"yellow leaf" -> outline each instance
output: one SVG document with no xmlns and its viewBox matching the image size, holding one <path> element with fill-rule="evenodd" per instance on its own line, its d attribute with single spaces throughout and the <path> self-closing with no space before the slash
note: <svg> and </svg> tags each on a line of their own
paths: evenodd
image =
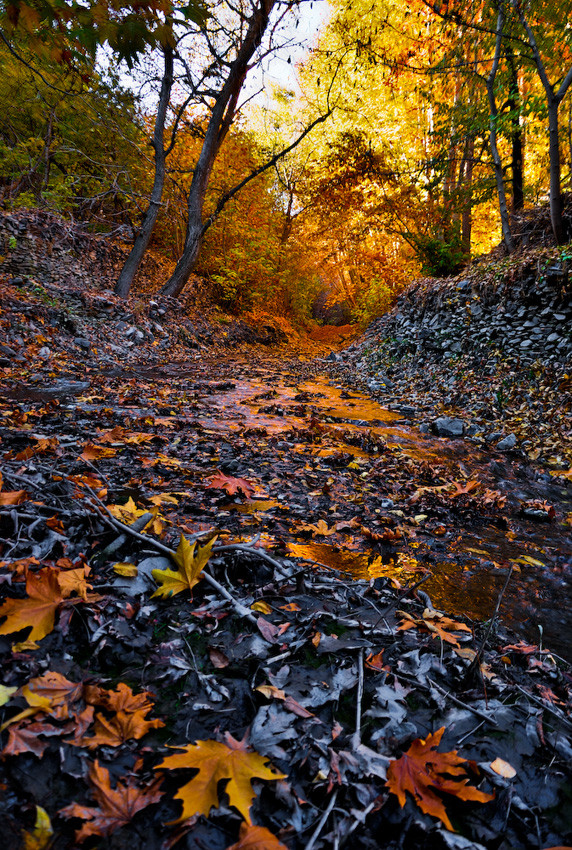
<svg viewBox="0 0 572 850">
<path fill-rule="evenodd" d="M 252 610 L 256 611 L 263 614 L 271 614 L 273 610 L 270 605 L 263 601 L 257 601 L 250 606 Z"/>
<path fill-rule="evenodd" d="M 197 584 L 200 579 L 202 570 L 208 561 L 214 544 L 217 538 L 213 537 L 210 541 L 195 552 L 197 545 L 196 540 L 192 545 L 182 534 L 174 559 L 179 567 L 179 571 L 167 570 L 152 570 L 152 576 L 161 586 L 155 591 L 152 597 L 168 598 L 185 590 L 189 590 Z"/>
<path fill-rule="evenodd" d="M 193 768 L 198 770 L 198 774 L 178 791 L 175 797 L 183 802 L 182 816 L 172 823 L 179 823 L 198 814 L 209 815 L 211 808 L 219 806 L 217 786 L 220 780 L 228 780 L 225 790 L 231 803 L 241 814 L 247 823 L 251 824 L 250 809 L 255 795 L 250 780 L 256 778 L 270 780 L 285 778 L 284 774 L 274 772 L 272 768 L 267 766 L 268 759 L 249 749 L 244 741 L 238 741 L 227 734 L 225 743 L 209 740 L 184 747 L 182 753 L 166 757 L 158 767 L 162 769 Z"/>
<path fill-rule="evenodd" d="M 137 576 L 138 570 L 137 565 L 127 562 L 120 562 L 113 565 L 113 569 L 115 573 L 121 576 L 129 577 L 133 577 Z"/>
<path fill-rule="evenodd" d="M 0 684 L 0 706 L 4 705 L 10 700 L 12 696 L 18 689 L 17 687 L 8 687 Z"/>
<path fill-rule="evenodd" d="M 0 617 L 7 617 L 6 621 L 0 627 L 0 634 L 12 634 L 31 626 L 31 630 L 27 637 L 27 641 L 40 640 L 53 630 L 56 610 L 63 600 L 63 595 L 58 580 L 59 570 L 48 567 L 36 573 L 29 572 L 26 581 L 26 590 L 29 596 L 24 599 L 7 599 L 0 609 Z"/>
<path fill-rule="evenodd" d="M 43 808 L 36 806 L 36 821 L 33 831 L 23 830 L 22 835 L 22 850 L 47 850 L 51 842 L 53 834 L 53 830 L 49 816 Z"/>
</svg>

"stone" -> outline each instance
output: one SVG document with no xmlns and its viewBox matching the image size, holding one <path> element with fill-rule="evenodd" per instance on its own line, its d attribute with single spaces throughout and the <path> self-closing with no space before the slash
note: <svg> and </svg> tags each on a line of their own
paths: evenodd
<svg viewBox="0 0 572 850">
<path fill-rule="evenodd" d="M 462 437 L 464 432 L 464 422 L 460 419 L 443 416 L 438 418 L 432 422 L 431 427 L 434 433 L 441 437 L 455 438 Z"/>
<path fill-rule="evenodd" d="M 502 439 L 495 447 L 500 451 L 510 451 L 515 447 L 517 443 L 517 439 L 515 434 L 511 433 Z"/>
<path fill-rule="evenodd" d="M 547 341 L 548 343 L 556 342 L 560 339 L 560 335 L 559 334 L 554 332 L 548 336 Z"/>
<path fill-rule="evenodd" d="M 530 339 L 526 339 L 520 342 L 520 348 L 525 349 L 529 348 L 533 345 L 533 341 Z"/>
<path fill-rule="evenodd" d="M 89 351 L 91 347 L 91 344 L 89 340 L 83 337 L 74 337 L 74 343 L 84 350 Z"/>
<path fill-rule="evenodd" d="M 43 346 L 38 352 L 38 357 L 43 360 L 48 360 L 51 356 L 51 351 L 49 347 L 45 346 Z"/>
</svg>

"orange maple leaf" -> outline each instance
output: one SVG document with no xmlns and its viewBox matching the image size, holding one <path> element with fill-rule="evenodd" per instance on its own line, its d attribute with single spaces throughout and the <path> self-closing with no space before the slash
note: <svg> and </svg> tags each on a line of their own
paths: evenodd
<svg viewBox="0 0 572 850">
<path fill-rule="evenodd" d="M 56 610 L 64 598 L 58 579 L 59 570 L 47 566 L 36 573 L 29 572 L 26 579 L 26 590 L 29 598 L 21 599 L 7 599 L 0 609 L 0 617 L 7 617 L 6 621 L 0 627 L 0 634 L 11 634 L 32 627 L 27 639 L 31 641 L 40 640 L 53 630 Z"/>
<path fill-rule="evenodd" d="M 397 630 L 407 630 L 413 628 L 421 628 L 431 633 L 434 638 L 440 638 L 445 642 L 450 644 L 456 647 L 460 646 L 458 639 L 450 632 L 455 631 L 471 632 L 471 630 L 466 624 L 457 622 L 435 610 L 429 609 L 425 609 L 423 615 L 423 619 L 416 619 L 407 613 L 402 611 L 398 612 L 403 618 Z"/>
<path fill-rule="evenodd" d="M 84 687 L 82 683 L 75 683 L 68 680 L 58 672 L 48 671 L 42 676 L 31 679 L 17 691 L 17 696 L 23 696 L 30 707 L 34 707 L 59 719 L 67 719 L 70 715 L 70 708 L 82 698 Z"/>
<path fill-rule="evenodd" d="M 164 722 L 158 719 L 152 720 L 147 720 L 146 715 L 150 709 L 145 710 L 129 712 L 119 710 L 110 720 L 100 713 L 95 716 L 94 735 L 90 737 L 77 738 L 68 742 L 76 746 L 85 747 L 92 749 L 103 746 L 117 747 L 131 739 L 141 739 L 149 730 L 165 726 Z"/>
<path fill-rule="evenodd" d="M 494 794 L 485 793 L 467 784 L 469 780 L 464 766 L 468 761 L 457 755 L 457 751 L 442 753 L 436 751 L 446 727 L 443 727 L 435 733 L 429 734 L 426 740 L 417 738 L 402 756 L 390 763 L 386 785 L 398 798 L 401 806 L 406 804 L 406 790 L 412 795 L 416 803 L 423 812 L 439 818 L 449 830 L 455 831 L 447 815 L 443 802 L 437 793 L 447 793 L 460 799 L 481 802 L 488 802 L 494 798 Z"/>
<path fill-rule="evenodd" d="M 160 781 L 156 781 L 140 789 L 131 779 L 125 784 L 118 780 L 115 790 L 111 787 L 109 773 L 96 759 L 89 772 L 89 778 L 93 796 L 100 808 L 85 806 L 74 803 L 60 810 L 59 814 L 67 818 L 79 818 L 85 821 L 81 829 L 76 832 L 75 840 L 81 842 L 93 835 L 103 837 L 108 836 L 131 821 L 136 813 L 150 805 L 158 802 L 163 793 L 159 788 Z"/>
<path fill-rule="evenodd" d="M 245 739 L 238 741 L 227 733 L 225 743 L 209 740 L 186 746 L 183 753 L 167 756 L 158 767 L 167 769 L 192 768 L 198 770 L 198 774 L 178 791 L 175 797 L 183 801 L 183 809 L 181 817 L 172 823 L 179 823 L 197 814 L 209 815 L 211 808 L 219 805 L 217 788 L 219 780 L 229 780 L 225 790 L 229 798 L 230 804 L 240 812 L 247 823 L 251 825 L 250 810 L 255 795 L 250 780 L 256 778 L 271 780 L 285 778 L 284 774 L 278 773 L 266 764 L 268 760 L 248 747 Z"/>
<path fill-rule="evenodd" d="M 240 828 L 239 841 L 227 849 L 230 850 L 287 850 L 286 846 L 280 842 L 276 836 L 267 829 L 261 826 L 247 824 L 243 822 Z"/>
<path fill-rule="evenodd" d="M 246 479 L 228 476 L 217 470 L 216 474 L 206 482 L 209 489 L 219 489 L 224 491 L 229 495 L 235 495 L 240 492 L 248 499 L 252 497 L 257 490 L 256 485 Z"/>
</svg>

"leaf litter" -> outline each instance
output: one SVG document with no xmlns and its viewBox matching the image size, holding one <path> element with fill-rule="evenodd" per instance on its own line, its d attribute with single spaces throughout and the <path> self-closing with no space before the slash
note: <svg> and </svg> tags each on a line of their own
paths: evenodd
<svg viewBox="0 0 572 850">
<path fill-rule="evenodd" d="M 475 568 L 477 557 L 461 555 L 457 542 L 472 533 L 486 542 L 470 546 L 487 554 L 491 527 L 518 536 L 534 510 L 552 520 L 550 505 L 539 493 L 514 512 L 487 469 L 467 470 L 453 457 L 421 456 L 391 421 L 340 416 L 340 403 L 330 405 L 320 361 L 286 360 L 267 352 L 244 360 L 219 357 L 146 368 L 134 366 L 107 375 L 89 366 L 89 386 L 71 400 L 33 398 L 3 403 L 0 582 L 1 711 L 0 814 L 6 848 L 124 847 L 166 850 L 170 847 L 263 848 L 379 848 L 545 848 L 565 845 L 572 836 L 572 674 L 566 661 L 527 634 L 510 632 L 497 620 L 489 633 L 484 622 L 494 614 L 494 598 L 481 620 L 454 603 L 437 611 L 438 587 L 431 576 L 441 556 Z M 514 558 L 524 570 L 543 570 L 546 556 L 524 543 Z M 497 593 L 511 560 L 501 556 L 491 568 Z M 279 400 L 280 414 L 263 400 L 269 385 Z M 250 391 L 231 401 L 237 377 Z M 260 509 L 252 496 L 269 496 Z"/>
</svg>

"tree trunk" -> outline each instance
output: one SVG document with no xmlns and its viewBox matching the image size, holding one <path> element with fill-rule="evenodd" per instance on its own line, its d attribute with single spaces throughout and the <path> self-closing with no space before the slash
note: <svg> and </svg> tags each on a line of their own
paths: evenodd
<svg viewBox="0 0 572 850">
<path fill-rule="evenodd" d="M 565 243 L 565 230 L 563 222 L 563 209 L 561 187 L 560 153 L 559 144 L 558 111 L 559 104 L 556 98 L 550 98 L 548 105 L 549 129 L 549 151 L 550 173 L 550 214 L 552 227 L 557 246 Z"/>
<path fill-rule="evenodd" d="M 203 238 L 210 222 L 203 223 L 202 218 L 205 197 L 212 169 L 222 142 L 233 120 L 240 92 L 249 67 L 250 61 L 261 41 L 268 24 L 270 13 L 278 0 L 259 0 L 259 4 L 251 16 L 245 36 L 222 88 L 215 101 L 197 164 L 194 171 L 188 198 L 188 221 L 184 249 L 173 274 L 160 291 L 161 295 L 178 296 L 185 286 L 198 258 Z"/>
<path fill-rule="evenodd" d="M 523 161 L 523 150 L 524 146 L 523 129 L 520 120 L 520 95 L 518 83 L 518 75 L 514 60 L 514 52 L 510 46 L 505 49 L 510 72 L 510 90 L 507 104 L 510 112 L 512 152 L 512 210 L 514 214 L 524 207 L 524 195 L 523 184 L 524 180 Z"/>
<path fill-rule="evenodd" d="M 144 216 L 132 249 L 125 262 L 115 287 L 115 293 L 121 297 L 126 298 L 130 290 L 137 272 L 150 241 L 160 209 L 166 173 L 166 156 L 164 140 L 164 132 L 167 110 L 169 105 L 174 73 L 174 59 L 173 50 L 166 46 L 163 50 L 164 58 L 164 71 L 162 79 L 159 101 L 155 120 L 153 141 L 155 168 L 154 179 L 149 206 Z"/>
</svg>

